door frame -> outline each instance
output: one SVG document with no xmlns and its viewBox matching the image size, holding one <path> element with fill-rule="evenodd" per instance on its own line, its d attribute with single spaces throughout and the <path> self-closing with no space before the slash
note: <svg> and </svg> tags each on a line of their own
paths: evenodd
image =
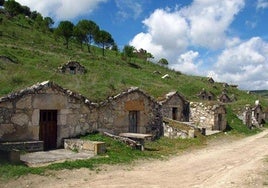
<svg viewBox="0 0 268 188">
<path fill-rule="evenodd" d="M 57 135 L 58 137 L 57 119 L 58 111 L 56 110 L 40 110 L 39 115 L 39 140 L 43 141 L 44 146 L 44 150 L 49 150 L 56 149 L 57 147 Z"/>
</svg>

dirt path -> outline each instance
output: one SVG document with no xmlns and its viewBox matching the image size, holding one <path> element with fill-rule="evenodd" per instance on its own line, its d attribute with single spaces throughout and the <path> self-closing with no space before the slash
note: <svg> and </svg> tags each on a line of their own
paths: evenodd
<svg viewBox="0 0 268 188">
<path fill-rule="evenodd" d="M 115 167 L 108 167 L 108 170 L 97 173 L 85 169 L 73 170 L 64 170 L 48 176 L 42 176 L 30 175 L 22 177 L 15 181 L 11 181 L 4 185 L 0 183 L 0 187 L 89 187 L 93 187 L 104 188 L 109 187 L 113 188 L 124 187 L 137 188 L 144 187 L 148 188 L 177 187 L 264 187 L 265 183 L 265 172 L 267 165 L 264 160 L 268 153 L 268 129 L 261 133 L 247 138 L 232 142 L 222 143 L 218 145 L 213 144 L 202 150 L 197 150 L 174 157 L 166 161 L 153 161 L 133 166 Z"/>
</svg>

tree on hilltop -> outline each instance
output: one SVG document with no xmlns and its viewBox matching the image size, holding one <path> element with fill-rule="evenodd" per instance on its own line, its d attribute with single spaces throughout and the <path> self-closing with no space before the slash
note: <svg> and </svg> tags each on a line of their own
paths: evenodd
<svg viewBox="0 0 268 188">
<path fill-rule="evenodd" d="M 19 14 L 23 13 L 23 9 L 21 5 L 17 2 L 14 0 L 7 0 L 9 1 L 5 1 L 3 5 L 4 5 L 5 9 L 11 17 L 13 17 Z"/>
<path fill-rule="evenodd" d="M 80 20 L 75 27 L 75 36 L 78 37 L 78 41 L 80 42 L 84 42 L 86 43 L 88 48 L 88 52 L 91 53 L 91 51 L 90 47 L 93 42 L 94 39 L 96 35 L 99 31 L 100 30 L 98 25 L 94 22 L 90 20 Z"/>
<path fill-rule="evenodd" d="M 134 46 L 126 45 L 125 45 L 123 49 L 123 54 L 124 56 L 129 58 L 129 63 L 131 60 L 131 58 L 135 56 L 134 50 L 135 52 L 135 47 Z"/>
<path fill-rule="evenodd" d="M 165 66 L 169 65 L 168 64 L 168 60 L 164 58 L 161 58 L 158 62 L 158 64 Z"/>
<path fill-rule="evenodd" d="M 74 24 L 72 22 L 68 21 L 61 21 L 55 31 L 55 33 L 56 35 L 64 38 L 65 40 L 66 47 L 68 50 L 69 46 L 69 41 L 73 35 Z"/>
<path fill-rule="evenodd" d="M 94 39 L 95 43 L 102 47 L 102 53 L 103 57 L 105 55 L 104 52 L 105 48 L 111 47 L 114 43 L 114 40 L 109 32 L 102 30 L 100 30 L 96 35 Z"/>
</svg>

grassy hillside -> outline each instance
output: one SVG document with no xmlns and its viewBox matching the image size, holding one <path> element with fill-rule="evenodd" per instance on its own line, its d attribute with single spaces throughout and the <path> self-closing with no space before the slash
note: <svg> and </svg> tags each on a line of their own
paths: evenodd
<svg viewBox="0 0 268 188">
<path fill-rule="evenodd" d="M 71 41 L 69 50 L 63 44 L 63 40 L 55 39 L 51 32 L 42 32 L 35 29 L 33 22 L 23 16 L 19 16 L 11 19 L 7 19 L 4 14 L 0 14 L 2 21 L 0 27 L 0 57 L 6 57 L 10 58 L 13 62 L 0 58 L 0 97 L 42 81 L 51 80 L 64 87 L 80 93 L 92 100 L 97 102 L 116 94 L 129 87 L 136 86 L 140 88 L 156 98 L 175 90 L 181 92 L 189 101 L 198 101 L 196 94 L 204 88 L 208 91 L 212 92 L 217 96 L 222 92 L 223 88 L 221 83 L 210 84 L 205 77 L 191 76 L 185 75 L 162 66 L 157 65 L 153 63 L 138 59 L 133 59 L 132 62 L 139 66 L 134 66 L 121 58 L 122 56 L 111 50 L 106 50 L 106 57 L 102 56 L 101 49 L 94 47 L 91 54 L 88 53 L 85 46 L 83 52 L 75 41 Z M 238 100 L 237 102 L 231 104 L 232 108 L 238 109 L 248 103 L 253 105 L 255 100 L 262 97 L 252 94 L 248 94 L 235 88 L 227 88 L 229 94 L 235 94 Z M 57 71 L 58 67 L 70 60 L 78 61 L 87 68 L 87 73 L 83 75 L 76 75 L 62 74 Z M 152 73 L 157 70 L 163 74 L 169 74 L 172 79 L 162 79 L 160 75 Z M 267 105 L 267 101 L 263 101 L 263 105 Z"/>
</svg>

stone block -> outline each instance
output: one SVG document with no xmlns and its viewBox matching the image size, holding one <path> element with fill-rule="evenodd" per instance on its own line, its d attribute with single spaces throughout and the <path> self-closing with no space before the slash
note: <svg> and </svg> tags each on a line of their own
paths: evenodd
<svg viewBox="0 0 268 188">
<path fill-rule="evenodd" d="M 39 125 L 40 119 L 40 113 L 39 109 L 34 109 L 32 115 L 32 125 L 36 125 L 35 126 Z"/>
<path fill-rule="evenodd" d="M 13 124 L 0 124 L 0 139 L 3 135 L 12 133 L 16 131 Z"/>
<path fill-rule="evenodd" d="M 28 125 L 29 121 L 29 119 L 28 115 L 27 115 L 23 113 L 17 113 L 19 114 L 14 114 L 14 115 L 11 119 L 12 123 L 22 126 L 24 125 Z"/>
<path fill-rule="evenodd" d="M 26 96 L 20 99 L 16 104 L 16 108 L 21 109 L 26 109 L 24 108 L 29 109 L 33 108 L 32 107 L 32 98 L 29 94 L 29 96 Z"/>
<path fill-rule="evenodd" d="M 52 109 L 65 109 L 68 105 L 67 97 L 65 96 L 54 94 L 40 94 L 33 97 L 33 108 L 43 109 L 43 110 L 47 109 L 51 110 Z"/>
</svg>

